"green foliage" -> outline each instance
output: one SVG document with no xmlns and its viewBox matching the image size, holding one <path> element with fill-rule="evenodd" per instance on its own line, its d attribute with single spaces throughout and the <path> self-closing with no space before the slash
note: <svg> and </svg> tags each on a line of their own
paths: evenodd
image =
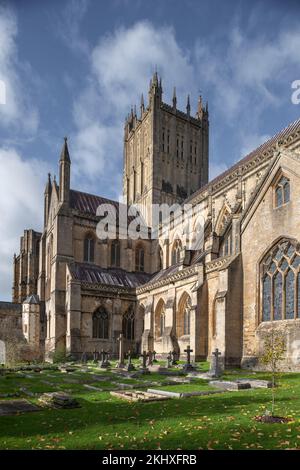
<svg viewBox="0 0 300 470">
<path fill-rule="evenodd" d="M 273 323 L 270 329 L 265 335 L 263 349 L 263 353 L 260 358 L 261 364 L 271 371 L 272 383 L 271 391 L 272 395 L 272 401 L 271 414 L 274 415 L 275 403 L 275 388 L 278 383 L 279 376 L 280 370 L 280 363 L 284 358 L 286 350 L 286 330 L 276 330 Z"/>
<path fill-rule="evenodd" d="M 228 392 L 209 396 L 195 397 L 184 399 L 172 399 L 164 402 L 144 403 L 130 403 L 113 397 L 106 391 L 101 392 L 84 388 L 82 381 L 91 384 L 91 372 L 82 372 L 79 367 L 75 374 L 66 374 L 53 370 L 45 370 L 39 374 L 23 371 L 11 374 L 9 380 L 0 376 L 0 394 L 20 392 L 20 386 L 32 392 L 66 390 L 80 401 L 81 408 L 68 410 L 47 409 L 34 413 L 27 413 L 10 416 L 0 416 L 0 449 L 138 449 L 293 449 L 300 449 L 300 374 L 286 373 L 282 375 L 281 386 L 277 392 L 277 399 L 286 415 L 293 419 L 291 423 L 277 425 L 258 423 L 253 419 L 257 415 L 261 415 L 269 401 L 269 389 L 262 389 Z M 227 380 L 236 380 L 240 378 L 254 378 L 251 371 L 235 370 L 231 371 L 227 370 L 224 374 Z M 169 387 L 175 391 L 183 390 L 208 389 L 208 385 L 199 379 L 199 384 L 194 383 Z M 104 376 L 108 382 L 125 381 L 109 371 L 101 371 L 95 367 L 94 371 Z M 256 372 L 255 379 L 269 379 L 269 372 Z M 158 373 L 137 380 L 158 380 Z M 37 398 L 21 394 L 21 398 L 25 398 L 37 403 Z M 79 383 L 68 383 L 68 379 L 77 379 Z M 101 388 L 102 381 L 93 383 Z M 166 377 L 160 376 L 160 380 L 166 380 Z"/>
</svg>

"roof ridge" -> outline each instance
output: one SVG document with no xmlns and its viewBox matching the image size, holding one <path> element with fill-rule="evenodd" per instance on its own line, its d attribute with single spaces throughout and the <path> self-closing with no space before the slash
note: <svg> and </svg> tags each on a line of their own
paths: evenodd
<svg viewBox="0 0 300 470">
<path fill-rule="evenodd" d="M 281 136 L 288 137 L 284 135 L 288 130 L 292 131 L 295 127 L 300 125 L 300 118 L 298 118 L 276 133 L 274 135 L 240 159 L 231 166 L 211 180 L 199 189 L 193 193 L 187 198 L 186 197 L 185 202 L 190 201 L 195 197 L 200 194 L 210 186 L 211 186 L 215 183 L 223 178 L 235 170 L 245 162 L 250 160 L 256 156 L 266 148 L 271 147 L 272 143 L 278 141 Z"/>
</svg>

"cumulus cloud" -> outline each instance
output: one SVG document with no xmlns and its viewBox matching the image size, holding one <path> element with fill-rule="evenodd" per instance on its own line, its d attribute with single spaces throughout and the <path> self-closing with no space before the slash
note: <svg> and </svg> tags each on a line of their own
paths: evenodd
<svg viewBox="0 0 300 470">
<path fill-rule="evenodd" d="M 279 29 L 276 37 L 272 39 L 268 36 L 256 36 L 252 37 L 241 31 L 239 25 L 235 25 L 230 31 L 227 41 L 207 45 L 198 39 L 195 46 L 195 56 L 197 60 L 199 75 L 205 86 L 213 86 L 213 95 L 214 105 L 219 113 L 225 114 L 230 122 L 235 125 L 237 116 L 249 113 L 249 109 L 254 109 L 257 122 L 260 114 L 269 106 L 277 106 L 281 103 L 281 99 L 274 86 L 274 82 L 278 85 L 285 82 L 290 68 L 299 63 L 300 35 L 300 28 L 291 30 Z"/>
<path fill-rule="evenodd" d="M 23 80 L 30 70 L 29 64 L 19 62 L 16 40 L 18 30 L 16 17 L 11 9 L 0 6 L 0 79 L 5 84 L 6 96 L 6 100 L 5 104 L 0 105 L 0 124 L 2 128 L 13 128 L 19 132 L 24 132 L 27 134 L 34 134 L 37 130 L 39 119 L 37 110 L 30 101 L 30 95 L 28 89 L 24 88 Z"/>
<path fill-rule="evenodd" d="M 42 208 L 43 202 L 41 198 L 43 182 L 46 169 L 42 161 L 30 159 L 25 160 L 15 148 L 22 138 L 31 138 L 35 136 L 39 121 L 37 109 L 30 99 L 30 92 L 24 81 L 24 76 L 31 73 L 29 64 L 21 62 L 18 58 L 17 37 L 18 29 L 16 16 L 11 9 L 0 6 L 0 79 L 5 84 L 6 98 L 5 104 L 0 104 L 0 129 L 5 137 L 1 139 L 0 154 L 1 182 L 0 189 L 0 212 L 1 216 L 0 233 L 0 299 L 11 299 L 12 274 L 13 270 L 12 261 L 13 253 L 19 251 L 19 238 L 25 228 L 39 228 L 42 221 Z"/>
<path fill-rule="evenodd" d="M 174 30 L 169 27 L 155 28 L 149 21 L 141 21 L 129 28 L 120 28 L 111 34 L 102 38 L 90 54 L 90 71 L 87 81 L 87 85 L 75 102 L 73 115 L 77 128 L 73 143 L 73 156 L 75 175 L 87 177 L 94 188 L 99 191 L 108 181 L 113 183 L 109 188 L 116 198 L 120 191 L 122 171 L 122 152 L 123 131 L 121 123 L 132 106 L 136 103 L 139 112 L 138 98 L 143 91 L 146 102 L 149 81 L 156 68 L 163 79 L 164 100 L 171 100 L 173 88 L 176 84 L 179 106 L 184 107 L 186 102 L 187 93 L 192 93 L 195 105 L 197 98 L 197 82 L 195 72 L 188 52 L 183 50 L 176 41 Z"/>
<path fill-rule="evenodd" d="M 46 165 L 36 160 L 25 161 L 15 149 L 6 149 L 0 148 L 0 162 L 1 174 L 0 197 L 0 212 L 1 216 L 0 233 L 0 238 L 1 242 L 0 247 L 0 277 L 1 281 L 0 286 L 0 299 L 7 298 L 9 301 L 12 284 L 12 260 L 14 252 L 18 252 L 19 246 L 19 238 L 25 228 L 33 228 L 37 230 L 41 229 L 43 206 L 43 200 L 41 196 L 43 193 L 43 186 L 42 182 L 46 173 Z"/>
</svg>

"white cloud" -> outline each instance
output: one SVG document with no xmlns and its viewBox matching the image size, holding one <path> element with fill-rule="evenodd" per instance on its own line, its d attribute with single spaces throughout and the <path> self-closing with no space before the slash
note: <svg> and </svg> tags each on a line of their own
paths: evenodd
<svg viewBox="0 0 300 470">
<path fill-rule="evenodd" d="M 28 64 L 19 62 L 16 40 L 18 30 L 16 17 L 11 9 L 0 6 L 0 80 L 4 81 L 6 92 L 6 103 L 0 106 L 0 126 L 5 128 L 12 127 L 19 132 L 24 132 L 27 134 L 34 134 L 37 130 L 39 119 L 37 110 L 30 101 L 30 95 L 28 89 L 24 88 L 23 79 L 28 73 Z"/>
<path fill-rule="evenodd" d="M 188 52 L 178 46 L 173 29 L 168 27 L 156 28 L 150 23 L 146 21 L 141 21 L 129 28 L 119 28 L 113 33 L 101 39 L 90 55 L 90 72 L 87 79 L 87 85 L 74 103 L 74 118 L 77 128 L 77 132 L 73 140 L 73 148 L 72 155 L 76 174 L 89 178 L 95 188 L 101 188 L 101 182 L 111 181 L 116 197 L 119 193 L 122 173 L 123 133 L 121 122 L 129 112 L 132 105 L 136 104 L 139 113 L 139 97 L 143 91 L 146 103 L 149 83 L 151 77 L 156 68 L 163 79 L 164 101 L 170 101 L 175 84 L 177 89 L 178 106 L 184 108 L 186 104 L 187 93 L 192 93 L 191 105 L 195 108 L 197 100 L 197 83 L 195 71 Z"/>
<path fill-rule="evenodd" d="M 234 126 L 238 115 L 248 112 L 249 106 L 254 109 L 257 122 L 261 112 L 271 105 L 276 106 L 280 104 L 281 99 L 275 91 L 274 84 L 278 85 L 285 82 L 287 73 L 294 65 L 299 63 L 300 37 L 300 29 L 279 31 L 277 36 L 272 40 L 267 36 L 250 37 L 243 33 L 236 25 L 230 32 L 227 45 L 207 46 L 198 40 L 195 47 L 195 54 L 197 58 L 199 74 L 203 83 L 215 86 L 213 95 L 214 105 L 219 113 L 225 114 Z"/>
<path fill-rule="evenodd" d="M 31 138 L 36 135 L 39 121 L 38 112 L 31 100 L 29 87 L 25 85 L 25 78 L 35 81 L 29 64 L 18 59 L 17 37 L 18 30 L 16 17 L 11 9 L 0 6 L 0 79 L 5 83 L 6 103 L 0 106 L 0 129 L 4 131 L 0 149 L 1 184 L 0 189 L 0 212 L 1 216 L 0 233 L 0 280 L 0 299 L 11 299 L 12 276 L 13 272 L 12 257 L 14 252 L 19 252 L 19 238 L 23 232 L 24 228 L 41 228 L 43 201 L 41 197 L 43 193 L 42 188 L 46 170 L 45 166 L 42 161 L 32 160 L 26 160 L 20 156 L 15 147 L 23 139 Z"/>
<path fill-rule="evenodd" d="M 0 153 L 1 182 L 0 189 L 0 212 L 1 216 L 0 231 L 0 257 L 1 261 L 0 266 L 0 300 L 6 298 L 10 301 L 13 267 L 12 260 L 14 252 L 19 253 L 19 239 L 25 228 L 33 228 L 37 230 L 41 230 L 43 207 L 43 182 L 46 172 L 46 168 L 44 164 L 36 160 L 25 161 L 14 149 L 5 149 L 1 148 Z"/>
</svg>

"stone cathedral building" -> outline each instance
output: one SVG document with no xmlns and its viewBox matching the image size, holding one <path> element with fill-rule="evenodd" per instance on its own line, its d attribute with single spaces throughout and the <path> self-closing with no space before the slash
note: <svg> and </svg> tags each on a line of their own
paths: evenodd
<svg viewBox="0 0 300 470">
<path fill-rule="evenodd" d="M 9 317 L 19 322 L 24 337 L 35 344 L 44 358 L 51 359 L 55 351 L 64 351 L 76 358 L 104 349 L 117 356 L 119 334 L 124 333 L 126 348 L 137 352 L 155 350 L 158 356 L 165 357 L 172 349 L 182 356 L 187 345 L 191 346 L 195 360 L 210 358 L 213 348 L 218 347 L 227 365 L 255 366 L 261 351 L 264 333 L 271 328 L 284 330 L 287 338 L 286 367 L 300 370 L 300 120 L 293 123 L 213 180 L 208 183 L 209 149 L 209 114 L 200 97 L 196 116 L 191 116 L 189 97 L 185 112 L 178 110 L 175 90 L 171 106 L 162 100 L 162 84 L 155 72 L 150 83 L 147 107 L 142 96 L 139 114 L 132 110 L 124 125 L 124 165 L 123 184 L 124 202 L 139 204 L 150 232 L 154 225 L 152 204 L 189 204 L 199 209 L 191 223 L 197 233 L 199 213 L 203 224 L 203 243 L 200 249 L 191 249 L 187 235 L 171 216 L 168 225 L 168 236 L 162 236 L 167 227 L 163 219 L 158 222 L 158 238 L 136 239 L 120 237 L 120 225 L 114 239 L 100 239 L 97 235 L 98 207 L 107 203 L 117 215 L 123 204 L 70 188 L 71 159 L 66 138 L 60 155 L 58 183 L 49 175 L 44 194 L 44 221 L 40 231 L 26 230 L 21 239 L 20 252 L 14 259 L 13 303 L 0 303 L 0 323 Z"/>
</svg>

